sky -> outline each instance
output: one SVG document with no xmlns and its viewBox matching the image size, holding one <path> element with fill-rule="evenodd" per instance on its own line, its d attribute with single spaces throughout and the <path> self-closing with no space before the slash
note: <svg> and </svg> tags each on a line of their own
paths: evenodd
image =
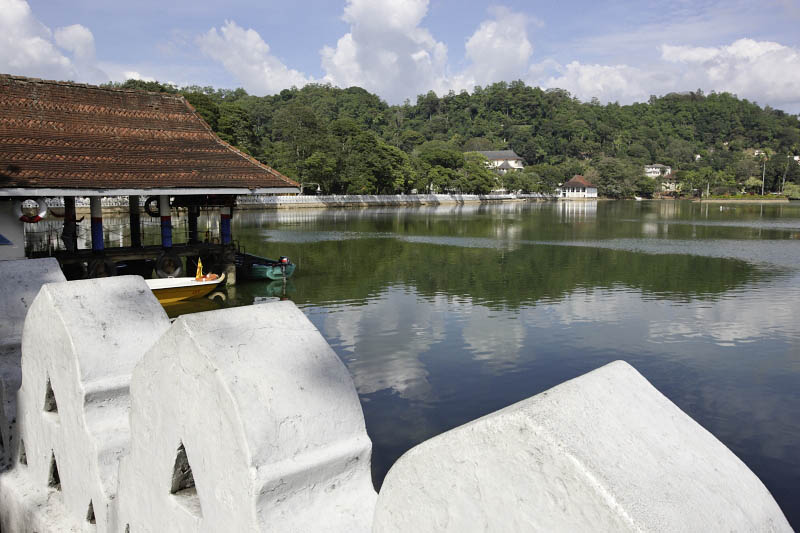
<svg viewBox="0 0 800 533">
<path fill-rule="evenodd" d="M 139 0 L 132 2 L 89 0 L 0 0 L 0 73 L 93 83 L 132 78 L 219 88 L 244 87 L 250 94 L 265 95 L 309 83 L 329 83 L 338 87 L 361 86 L 393 105 L 433 90 L 440 95 L 502 81 L 522 80 L 537 87 L 566 89 L 582 100 L 627 103 L 646 100 L 652 95 L 695 90 L 727 92 L 792 113 L 800 113 L 800 0 L 675 0 L 561 1 L 513 0 L 494 2 L 475 0 L 279 0 L 207 2 L 200 0 Z"/>
</svg>

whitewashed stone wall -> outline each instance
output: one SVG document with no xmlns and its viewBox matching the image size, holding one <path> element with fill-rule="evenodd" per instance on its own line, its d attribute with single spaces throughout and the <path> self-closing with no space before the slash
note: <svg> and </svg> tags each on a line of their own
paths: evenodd
<svg viewBox="0 0 800 533">
<path fill-rule="evenodd" d="M 792 531 L 787 521 L 765 486 L 732 452 L 655 389 L 627 363 L 617 361 L 530 398 L 424 442 L 403 455 L 387 474 L 378 499 L 373 531 L 377 533 L 420 531 L 665 531 Z"/>
<path fill-rule="evenodd" d="M 57 261 L 53 257 L 44 259 L 26 259 L 10 261 L 0 261 L 0 279 L 4 281 L 0 293 L 0 459 L 8 459 L 13 445 L 11 438 L 11 423 L 16 417 L 16 395 L 21 383 L 21 369 L 20 365 L 22 333 L 27 312 L 43 284 L 66 281 Z"/>
<path fill-rule="evenodd" d="M 63 503 L 67 515 L 96 524 L 98 531 L 115 531 L 115 501 L 118 485 L 119 459 L 128 453 L 130 437 L 128 417 L 130 377 L 134 367 L 140 360 L 146 349 L 157 341 L 170 325 L 168 317 L 142 278 L 133 276 L 44 284 L 28 313 L 22 341 L 22 386 L 18 395 L 18 415 L 17 464 L 28 471 L 33 482 L 44 492 L 52 491 Z"/>
<path fill-rule="evenodd" d="M 123 463 L 120 494 L 120 523 L 129 524 L 132 532 L 158 532 L 168 523 L 172 532 L 266 531 L 369 532 L 376 498 L 370 475 L 371 443 L 367 435 L 360 403 L 346 368 L 310 321 L 290 302 L 278 302 L 182 316 L 146 355 L 133 374 L 131 421 L 133 436 L 131 454 Z"/>
<path fill-rule="evenodd" d="M 18 532 L 103 531 L 107 532 L 272 531 L 356 532 L 421 531 L 792 531 L 774 500 L 754 474 L 722 444 L 669 401 L 631 367 L 619 361 L 434 438 L 408 451 L 390 471 L 377 497 L 370 480 L 370 444 L 356 390 L 347 370 L 312 324 L 290 301 L 185 315 L 171 324 L 141 277 L 122 277 L 44 285 L 29 311 L 22 334 L 22 384 L 12 469 L 0 473 L 0 530 Z"/>
</svg>

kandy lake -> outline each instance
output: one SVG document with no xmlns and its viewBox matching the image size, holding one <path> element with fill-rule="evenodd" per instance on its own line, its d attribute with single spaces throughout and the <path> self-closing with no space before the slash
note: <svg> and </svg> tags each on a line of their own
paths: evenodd
<svg viewBox="0 0 800 533">
<path fill-rule="evenodd" d="M 359 392 L 373 446 L 373 475 L 377 488 L 395 459 L 421 441 L 620 358 L 629 362 L 665 395 L 728 446 L 763 480 L 796 530 L 800 524 L 800 203 L 773 205 L 719 205 L 672 201 L 602 201 L 527 203 L 427 207 L 235 212 L 233 234 L 248 252 L 268 257 L 289 256 L 299 267 L 284 291 L 310 318 L 349 368 Z M 200 306 L 251 304 L 255 297 L 283 295 L 283 285 L 247 282 L 228 289 L 227 302 Z M 184 219 L 175 219 L 178 236 Z M 109 225 L 111 245 L 116 230 Z"/>
</svg>

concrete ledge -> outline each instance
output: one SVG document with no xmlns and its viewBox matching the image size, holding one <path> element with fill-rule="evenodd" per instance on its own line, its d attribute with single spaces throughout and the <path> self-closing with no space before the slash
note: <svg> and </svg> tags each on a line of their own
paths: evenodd
<svg viewBox="0 0 800 533">
<path fill-rule="evenodd" d="M 424 442 L 403 455 L 388 473 L 377 502 L 373 531 L 377 533 L 420 531 L 687 531 L 792 531 L 778 506 L 763 484 L 732 452 L 655 389 L 627 363 L 617 361 L 540 394 Z"/>
</svg>

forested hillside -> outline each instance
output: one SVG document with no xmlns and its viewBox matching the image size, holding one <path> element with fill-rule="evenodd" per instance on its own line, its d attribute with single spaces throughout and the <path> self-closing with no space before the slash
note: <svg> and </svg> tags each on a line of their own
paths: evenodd
<svg viewBox="0 0 800 533">
<path fill-rule="evenodd" d="M 296 180 L 319 185 L 324 193 L 387 193 L 434 190 L 438 191 L 487 192 L 498 187 L 497 176 L 485 168 L 483 159 L 473 151 L 512 149 L 525 159 L 527 169 L 500 177 L 506 189 L 547 192 L 579 172 L 598 185 L 601 196 L 618 197 L 652 194 L 659 184 L 643 175 L 643 164 L 658 163 L 673 166 L 685 192 L 703 189 L 720 192 L 761 191 L 761 172 L 765 172 L 765 191 L 777 192 L 800 185 L 800 166 L 789 156 L 800 155 L 800 121 L 797 117 L 726 94 L 695 92 L 652 97 L 649 102 L 627 105 L 580 102 L 565 91 L 530 87 L 521 82 L 503 83 L 438 97 L 434 92 L 418 96 L 416 102 L 392 107 L 363 89 L 311 85 L 264 97 L 249 96 L 243 89 L 225 90 L 193 86 L 179 89 L 154 82 L 130 80 L 114 87 L 182 93 L 222 138 Z"/>
</svg>

